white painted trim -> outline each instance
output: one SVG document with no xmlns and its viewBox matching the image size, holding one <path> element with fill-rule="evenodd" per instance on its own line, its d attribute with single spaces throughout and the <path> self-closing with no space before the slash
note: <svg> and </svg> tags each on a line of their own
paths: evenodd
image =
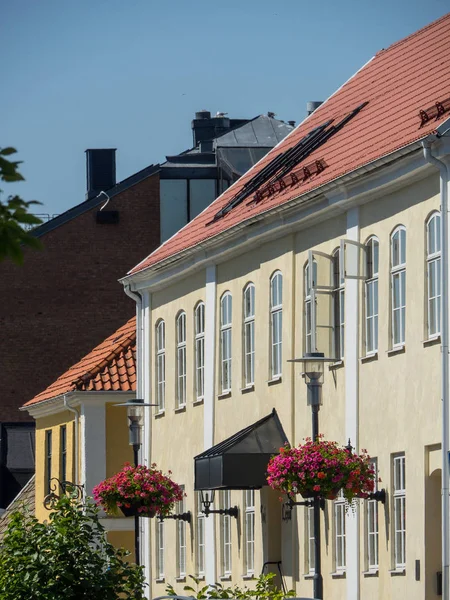
<svg viewBox="0 0 450 600">
<path fill-rule="evenodd" d="M 151 368 L 151 351 L 153 342 L 152 337 L 151 314 L 151 296 L 148 292 L 144 292 L 142 306 L 142 341 L 141 348 L 142 354 L 138 362 L 141 366 L 141 375 L 140 379 L 142 388 L 142 397 L 146 403 L 152 403 Z M 147 598 L 151 598 L 152 591 L 150 585 L 152 581 L 152 559 L 153 555 L 152 548 L 152 526 L 153 520 L 140 518 L 141 532 L 141 556 L 144 567 L 145 577 L 148 586 L 146 589 Z M 146 407 L 144 415 L 143 443 L 141 453 L 141 462 L 147 466 L 151 466 L 152 442 L 152 407 Z"/>
<path fill-rule="evenodd" d="M 204 388 L 204 450 L 210 448 L 214 443 L 214 414 L 215 392 L 215 374 L 216 320 L 217 296 L 216 265 L 211 265 L 206 268 L 205 307 L 205 367 L 204 371 L 205 375 Z M 216 569 L 215 524 L 214 516 L 205 520 L 205 573 L 206 583 L 213 584 L 216 582 Z"/>
<path fill-rule="evenodd" d="M 122 518 L 101 517 L 100 520 L 101 525 L 104 527 L 106 531 L 134 531 L 134 519 L 130 518 L 120 517 Z"/>
<path fill-rule="evenodd" d="M 345 279 L 345 359 L 344 363 L 345 375 L 345 424 L 346 440 L 350 439 L 357 452 L 359 446 L 359 359 L 359 281 L 355 279 Z M 359 576 L 360 578 L 359 505 L 355 511 L 348 511 L 346 518 L 346 558 L 347 600 L 359 600 L 360 596 Z M 355 242 L 359 242 L 359 207 L 349 209 L 347 213 L 347 226 L 346 237 Z"/>
<path fill-rule="evenodd" d="M 80 481 L 85 487 L 86 495 L 92 496 L 92 488 L 106 478 L 106 425 L 105 404 L 94 406 L 90 404 L 83 403 L 81 407 L 80 425 L 81 449 L 81 468 Z"/>
<path fill-rule="evenodd" d="M 66 411 L 67 409 L 64 405 L 64 397 L 70 400 L 72 407 L 79 407 L 84 402 L 88 402 L 93 405 L 102 405 L 106 403 L 116 403 L 125 401 L 136 397 L 135 392 L 129 391 L 91 391 L 87 392 L 75 390 L 77 391 L 68 392 L 37 404 L 25 408 L 31 416 L 36 419 Z"/>
</svg>

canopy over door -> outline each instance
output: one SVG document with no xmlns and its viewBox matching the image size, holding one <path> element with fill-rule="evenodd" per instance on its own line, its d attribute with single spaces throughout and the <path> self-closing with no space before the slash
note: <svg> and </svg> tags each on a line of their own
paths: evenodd
<svg viewBox="0 0 450 600">
<path fill-rule="evenodd" d="M 195 490 L 225 489 L 251 489 L 260 488 L 266 484 L 266 471 L 269 460 L 288 440 L 275 409 L 273 409 L 272 413 L 195 457 Z"/>
</svg>

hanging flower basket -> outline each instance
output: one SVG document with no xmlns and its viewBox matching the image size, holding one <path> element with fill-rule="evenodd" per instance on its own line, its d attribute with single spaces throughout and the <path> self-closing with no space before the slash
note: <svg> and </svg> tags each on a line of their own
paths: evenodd
<svg viewBox="0 0 450 600">
<path fill-rule="evenodd" d="M 271 458 L 267 470 L 268 475 L 267 479 L 269 486 L 288 495 L 292 499 L 297 493 L 306 498 L 317 497 L 328 499 L 335 499 L 341 490 L 348 503 L 352 502 L 355 497 L 361 497 L 366 498 L 374 489 L 375 473 L 370 462 L 370 458 L 364 449 L 360 455 L 352 453 L 348 448 L 342 447 L 335 442 L 323 440 L 320 435 L 315 442 L 308 437 L 304 443 L 293 449 L 287 445 L 281 448 L 279 453 Z"/>
<path fill-rule="evenodd" d="M 120 509 L 125 516 L 132 516 L 153 517 L 157 515 L 164 516 L 169 515 L 176 501 L 182 501 L 184 493 L 180 486 L 160 471 L 156 469 L 156 465 L 152 463 L 151 468 L 141 465 L 134 467 L 127 463 L 121 471 L 97 485 L 93 490 L 94 501 L 104 509 L 106 513 L 117 515 Z"/>
</svg>

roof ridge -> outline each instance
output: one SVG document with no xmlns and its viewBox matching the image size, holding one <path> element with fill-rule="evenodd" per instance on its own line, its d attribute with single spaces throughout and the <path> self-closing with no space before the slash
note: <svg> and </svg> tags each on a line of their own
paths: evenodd
<svg viewBox="0 0 450 600">
<path fill-rule="evenodd" d="M 374 55 L 377 57 L 382 54 L 409 41 L 413 38 L 423 34 L 426 30 L 431 28 L 437 25 L 440 21 L 444 21 L 450 17 L 450 12 L 449 12 L 430 23 L 426 25 L 420 29 L 415 31 L 407 36 L 401 39 L 394 42 L 386 48 L 380 50 Z"/>
</svg>

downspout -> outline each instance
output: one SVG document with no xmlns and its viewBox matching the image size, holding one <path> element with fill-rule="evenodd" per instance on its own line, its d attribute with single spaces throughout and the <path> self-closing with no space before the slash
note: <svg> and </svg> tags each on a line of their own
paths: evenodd
<svg viewBox="0 0 450 600">
<path fill-rule="evenodd" d="M 450 583 L 449 578 L 450 546 L 449 533 L 449 421 L 449 293 L 448 281 L 449 271 L 449 256 L 448 215 L 448 200 L 449 174 L 447 165 L 432 154 L 432 140 L 428 139 L 422 142 L 424 157 L 427 162 L 435 166 L 440 171 L 441 221 L 441 259 L 442 263 L 441 274 L 442 308 L 441 317 L 441 380 L 442 402 L 442 530 L 442 596 L 445 600 L 449 600 Z"/>
<path fill-rule="evenodd" d="M 77 486 L 80 482 L 79 481 L 79 415 L 78 411 L 69 405 L 66 394 L 64 394 L 63 399 L 64 405 L 67 410 L 75 414 L 74 423 L 74 464 L 75 462 L 74 471 L 74 482 Z"/>
</svg>

